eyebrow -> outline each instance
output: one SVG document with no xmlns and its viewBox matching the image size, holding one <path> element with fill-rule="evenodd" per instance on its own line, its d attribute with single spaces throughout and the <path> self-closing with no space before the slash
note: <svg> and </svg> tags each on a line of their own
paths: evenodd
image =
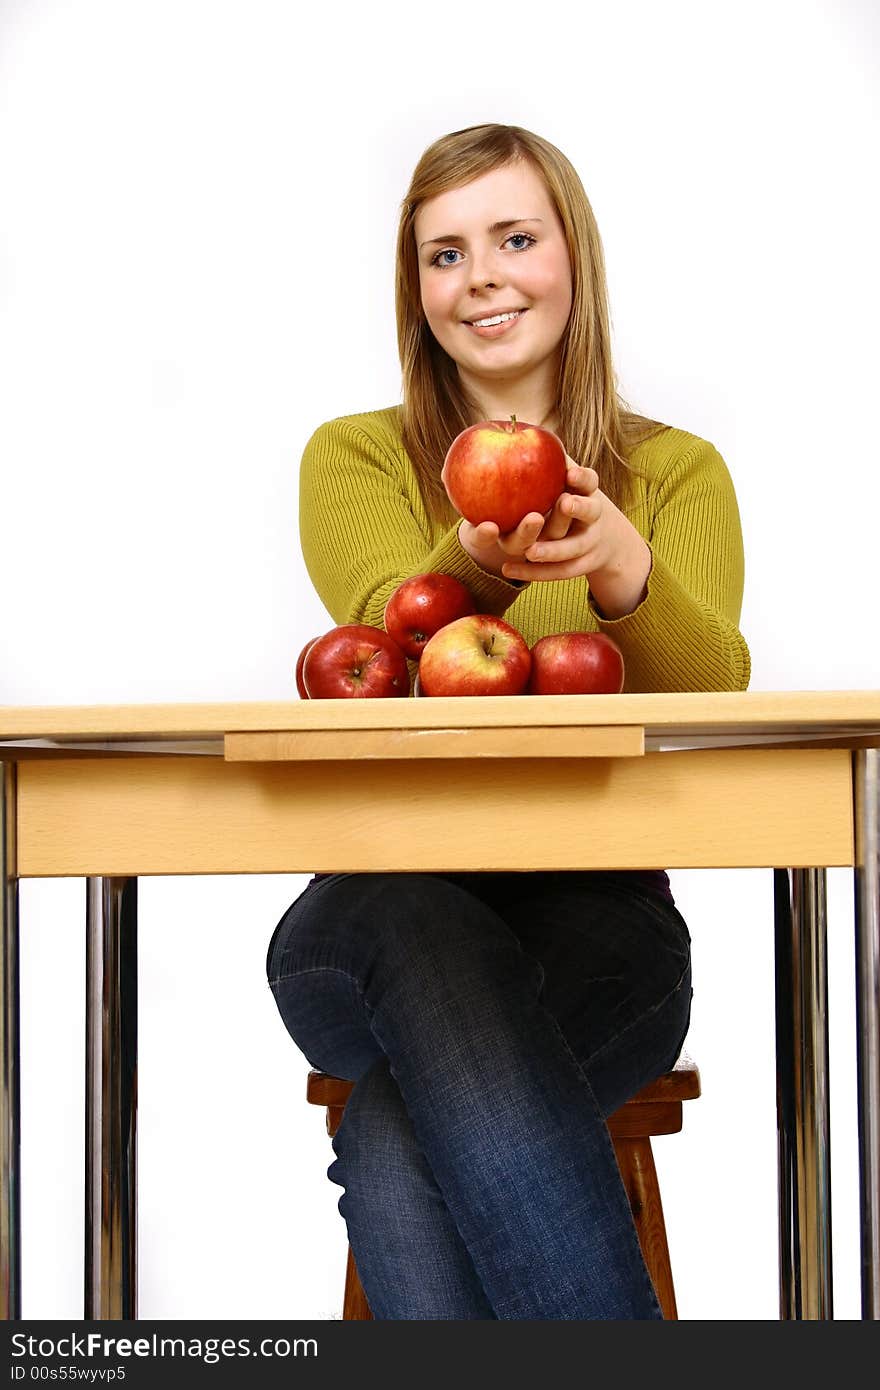
<svg viewBox="0 0 880 1390">
<path fill-rule="evenodd" d="M 543 222 L 542 218 L 518 218 L 499 221 L 488 227 L 489 234 L 494 234 L 515 225 L 527 222 Z M 455 233 L 431 239 L 420 244 L 419 249 L 423 249 L 427 246 L 455 242 L 461 242 L 465 239 Z"/>
</svg>

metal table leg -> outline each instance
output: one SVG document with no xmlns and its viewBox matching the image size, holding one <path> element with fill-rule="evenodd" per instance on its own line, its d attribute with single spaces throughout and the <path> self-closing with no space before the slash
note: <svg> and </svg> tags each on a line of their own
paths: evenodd
<svg viewBox="0 0 880 1390">
<path fill-rule="evenodd" d="M 832 1319 L 831 1213 L 828 1048 L 826 875 L 824 869 L 778 869 L 774 871 L 775 903 L 777 1091 L 780 1246 L 780 1319 Z"/>
<path fill-rule="evenodd" d="M 856 1018 L 858 1089 L 862 1318 L 870 1321 L 880 1319 L 880 749 L 854 751 L 855 906 Z"/>
<path fill-rule="evenodd" d="M 0 1022 L 0 1320 L 18 1320 L 21 1316 L 20 1133 L 19 934 L 16 829 L 16 764 L 0 762 L 0 1007 L 2 1011 Z"/>
<path fill-rule="evenodd" d="M 85 1319 L 136 1319 L 136 1111 L 137 1089 L 137 878 L 101 877 L 87 879 L 86 1026 Z"/>
</svg>

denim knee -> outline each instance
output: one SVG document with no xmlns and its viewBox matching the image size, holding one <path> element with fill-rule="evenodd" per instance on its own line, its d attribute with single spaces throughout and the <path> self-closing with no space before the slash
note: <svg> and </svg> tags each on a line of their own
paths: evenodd
<svg viewBox="0 0 880 1390">
<path fill-rule="evenodd" d="M 349 1098 L 332 1147 L 337 1156 L 327 1171 L 331 1181 L 344 1189 L 338 1204 L 374 1318 L 435 1319 L 490 1319 L 495 1317 L 420 1145 L 386 1057 L 382 1057 L 361 1076 Z"/>
<path fill-rule="evenodd" d="M 278 924 L 266 958 L 269 982 L 287 1031 L 314 1066 L 356 1079 L 375 1061 L 376 1051 L 419 1052 L 426 1063 L 432 1054 L 433 1025 L 452 1013 L 454 1034 L 465 1036 L 496 1012 L 492 1005 L 507 994 L 536 999 L 544 976 L 540 964 L 523 954 L 513 933 L 491 908 L 470 893 L 438 876 L 414 874 L 337 875 L 310 885 Z"/>
<path fill-rule="evenodd" d="M 326 1173 L 331 1181 L 344 1188 L 349 1201 L 363 1200 L 374 1214 L 383 1206 L 390 1212 L 399 1211 L 404 1188 L 434 1197 L 438 1195 L 435 1183 L 414 1134 L 410 1119 L 386 1057 L 382 1056 L 360 1077 L 347 1100 L 341 1123 L 331 1143 L 336 1157 Z M 340 1211 L 347 1199 L 344 1195 L 340 1200 Z"/>
<path fill-rule="evenodd" d="M 266 963 L 270 981 L 309 970 L 336 970 L 349 974 L 370 1003 L 389 989 L 408 995 L 408 985 L 432 992 L 450 986 L 461 965 L 468 975 L 483 962 L 491 976 L 500 953 L 522 965 L 524 958 L 519 943 L 504 921 L 482 901 L 440 875 L 404 874 L 342 874 L 309 887 L 277 927 Z M 527 964 L 539 987 L 542 971 L 529 957 Z"/>
</svg>

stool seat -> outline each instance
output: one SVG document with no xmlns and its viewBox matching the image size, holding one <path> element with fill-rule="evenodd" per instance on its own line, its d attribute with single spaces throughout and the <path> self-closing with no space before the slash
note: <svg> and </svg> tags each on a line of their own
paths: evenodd
<svg viewBox="0 0 880 1390">
<path fill-rule="evenodd" d="M 683 1052 L 672 1070 L 654 1079 L 608 1117 L 607 1122 L 645 1260 L 666 1320 L 678 1318 L 663 1212 L 650 1138 L 680 1132 L 683 1125 L 682 1102 L 701 1096 L 700 1072 L 688 1054 Z M 307 1078 L 307 1102 L 326 1107 L 327 1133 L 332 1137 L 337 1131 L 354 1082 L 312 1069 Z M 343 1307 L 343 1320 L 369 1320 L 372 1316 L 349 1248 Z"/>
</svg>

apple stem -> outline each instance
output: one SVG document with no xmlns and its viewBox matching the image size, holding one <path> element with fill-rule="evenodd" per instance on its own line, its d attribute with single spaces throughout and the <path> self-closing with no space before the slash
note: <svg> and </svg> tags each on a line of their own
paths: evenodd
<svg viewBox="0 0 880 1390">
<path fill-rule="evenodd" d="M 510 418 L 511 423 L 508 428 L 508 432 L 515 433 L 516 425 L 516 417 L 513 413 Z"/>
</svg>

